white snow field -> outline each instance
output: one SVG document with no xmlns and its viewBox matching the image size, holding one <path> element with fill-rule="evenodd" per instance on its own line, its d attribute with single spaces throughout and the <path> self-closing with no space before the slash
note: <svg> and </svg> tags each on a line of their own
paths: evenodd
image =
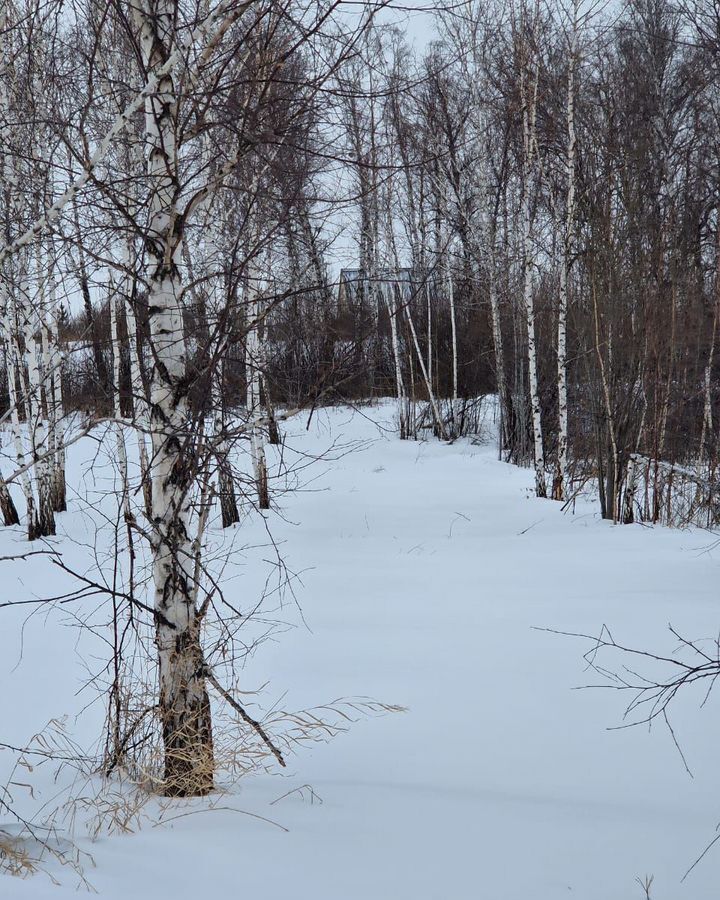
<svg viewBox="0 0 720 900">
<path fill-rule="evenodd" d="M 597 633 L 605 622 L 619 642 L 670 653 L 678 650 L 667 624 L 693 640 L 717 635 L 720 624 L 720 554 L 709 532 L 613 525 L 600 520 L 596 503 L 579 502 L 573 513 L 531 496 L 532 472 L 497 462 L 494 443 L 402 443 L 390 431 L 392 407 L 320 410 L 288 425 L 284 461 L 302 463 L 303 490 L 285 494 L 266 520 L 291 570 L 302 574 L 294 587 L 306 625 L 289 597 L 280 614 L 292 627 L 260 647 L 243 668 L 243 690 L 265 687 L 257 703 L 298 709 L 360 694 L 408 707 L 408 712 L 364 719 L 332 741 L 298 751 L 285 771 L 245 778 L 209 812 L 207 800 L 177 803 L 178 817 L 166 824 L 91 842 L 80 829 L 74 838 L 94 859 L 85 874 L 100 896 L 109 900 L 523 900 L 639 900 L 646 895 L 635 878 L 653 875 L 652 900 L 717 900 L 720 842 L 682 883 L 682 876 L 713 838 L 720 816 L 719 716 L 714 696 L 701 708 L 702 690 L 679 695 L 671 722 L 694 778 L 690 777 L 666 727 L 617 729 L 630 696 L 615 690 L 573 690 L 601 680 L 582 661 L 587 644 L 536 629 Z M 83 608 L 76 603 L 28 613 L 29 607 L 1 609 L 0 741 L 23 744 L 52 717 L 70 714 L 66 728 L 82 746 L 95 742 L 103 712 L 97 702 L 76 719 L 95 694 L 79 687 L 107 649 L 80 638 L 75 623 Z M 229 598 L 247 607 L 258 595 L 270 565 L 264 523 L 255 512 L 236 530 L 243 545 L 265 545 L 236 554 L 236 576 L 225 583 Z M 43 558 L 1 563 L 2 601 L 60 592 L 63 581 Z M 77 897 L 74 874 L 49 864 L 58 888 L 43 873 L 27 880 L 0 876 L 1 900 Z M 102 453 L 90 438 L 71 448 L 71 481 L 102 492 Z M 59 529 L 91 545 L 100 502 L 88 513 L 74 500 Z M 17 773 L 14 780 L 33 784 L 37 799 L 52 805 L 53 785 L 44 769 Z M 0 555 L 26 551 L 20 530 L 0 531 Z M 71 561 L 88 552 L 60 536 L 55 544 Z M 6 778 L 12 754 L 0 750 L 0 774 Z M 29 803 L 27 788 L 12 788 L 17 804 Z M 334 443 L 331 459 L 311 461 Z"/>
</svg>

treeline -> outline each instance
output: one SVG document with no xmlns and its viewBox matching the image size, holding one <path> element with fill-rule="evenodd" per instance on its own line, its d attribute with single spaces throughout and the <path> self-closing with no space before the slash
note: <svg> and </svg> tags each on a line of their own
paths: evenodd
<svg viewBox="0 0 720 900">
<path fill-rule="evenodd" d="M 679 6 L 660 0 L 635 0 L 609 16 L 590 4 L 474 4 L 439 15 L 440 40 L 418 59 L 397 34 L 377 35 L 370 71 L 348 68 L 345 122 L 359 197 L 359 260 L 371 283 L 404 265 L 412 271 L 411 291 L 378 292 L 396 326 L 396 392 L 402 407 L 412 381 L 421 387 L 413 395 L 435 399 L 436 431 L 452 437 L 452 409 L 441 400 L 485 391 L 489 369 L 499 396 L 502 454 L 512 462 L 535 465 L 537 494 L 567 501 L 586 485 L 598 485 L 603 515 L 619 521 L 717 522 L 718 389 L 716 346 L 720 296 L 718 240 L 718 16 L 714 3 Z M 370 99 L 362 105 L 352 99 L 364 84 Z"/>
<path fill-rule="evenodd" d="M 216 220 L 246 243 L 214 241 L 226 290 L 234 293 L 220 394 L 236 411 L 246 403 L 248 306 L 243 299 L 252 242 L 261 247 L 262 310 L 256 334 L 265 392 L 275 405 L 396 395 L 401 436 L 417 436 L 427 424 L 445 439 L 477 425 L 468 402 L 493 390 L 498 393 L 501 453 L 507 460 L 535 467 L 537 494 L 567 501 L 585 486 L 597 484 L 603 515 L 618 521 L 716 522 L 718 389 L 716 350 L 719 307 L 718 67 L 719 21 L 712 1 L 680 6 L 661 0 L 632 0 L 619 13 L 575 0 L 550 5 L 526 2 L 455 5 L 437 16 L 438 39 L 420 52 L 409 47 L 399 30 L 369 22 L 332 76 L 332 89 L 313 97 L 287 131 L 284 123 L 298 84 L 309 78 L 313 62 L 299 54 L 263 115 L 263 133 L 272 145 L 260 178 L 240 168 L 215 204 Z M 110 314 L 85 287 L 83 310 L 67 322 L 67 336 L 90 353 L 68 365 L 66 395 L 80 406 L 94 402 L 112 406 Z M 205 276 L 215 257 L 201 252 L 188 270 L 183 313 L 190 342 L 205 347 L 219 285 Z M 130 349 L 121 315 L 123 409 L 131 405 Z M 136 333 L 141 344 L 146 327 L 142 285 L 135 285 Z M 90 264 L 79 249 L 68 251 L 80 283 Z M 248 209 L 258 212 L 255 241 L 248 242 Z M 350 234 L 355 250 L 336 252 L 338 233 L 344 247 Z"/>
</svg>

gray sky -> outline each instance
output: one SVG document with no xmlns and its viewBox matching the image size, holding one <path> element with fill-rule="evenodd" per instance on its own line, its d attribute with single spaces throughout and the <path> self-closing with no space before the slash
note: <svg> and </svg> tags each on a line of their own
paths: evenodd
<svg viewBox="0 0 720 900">
<path fill-rule="evenodd" d="M 391 22 L 400 26 L 404 29 L 408 41 L 414 43 L 416 47 L 421 48 L 438 36 L 434 24 L 435 12 L 439 6 L 431 0 L 397 0 L 397 2 L 392 2 L 391 7 L 382 11 L 380 21 L 385 22 Z"/>
</svg>

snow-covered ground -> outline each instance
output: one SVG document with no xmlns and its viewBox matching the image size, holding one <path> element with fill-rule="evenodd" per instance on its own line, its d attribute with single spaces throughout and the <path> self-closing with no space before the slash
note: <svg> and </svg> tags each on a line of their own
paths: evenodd
<svg viewBox="0 0 720 900">
<path fill-rule="evenodd" d="M 717 896 L 720 843 L 682 884 L 681 877 L 714 836 L 720 816 L 719 711 L 713 696 L 701 710 L 699 691 L 679 697 L 672 723 L 694 778 L 690 778 L 666 728 L 607 730 L 621 723 L 627 695 L 611 690 L 572 690 L 600 679 L 583 664 L 584 642 L 536 629 L 597 633 L 606 622 L 619 642 L 673 652 L 668 622 L 690 638 L 713 637 L 720 624 L 720 554 L 710 533 L 612 525 L 599 519 L 596 505 L 581 501 L 572 514 L 531 496 L 532 473 L 496 461 L 494 444 L 401 442 L 388 430 L 390 407 L 324 410 L 289 425 L 285 461 L 305 463 L 335 442 L 334 454 L 301 470 L 306 489 L 283 496 L 267 521 L 290 569 L 301 574 L 294 588 L 306 624 L 292 601 L 281 612 L 291 627 L 254 653 L 242 672 L 245 690 L 264 685 L 263 703 L 301 709 L 343 696 L 366 696 L 408 707 L 407 713 L 363 719 L 337 738 L 293 755 L 286 772 L 246 778 L 210 812 L 205 801 L 178 805 L 178 812 L 199 811 L 132 835 L 77 840 L 95 859 L 86 876 L 103 898 L 310 900 L 642 900 L 636 876 L 654 875 L 653 900 L 714 900 Z M 91 743 L 99 726 L 100 707 L 73 718 L 93 697 L 91 688 L 77 693 L 87 673 L 73 620 L 78 605 L 35 613 L 20 630 L 28 608 L 0 609 L 1 741 L 23 743 L 51 717 L 71 713 L 67 728 L 80 743 Z M 246 550 L 227 589 L 237 603 L 252 601 L 267 575 L 265 525 L 256 513 L 238 531 Z M 62 582 L 45 560 L 0 563 L 4 600 L 58 592 Z M 0 899 L 76 896 L 73 873 L 54 871 L 64 886 L 54 888 L 43 875 L 24 881 L 0 876 Z M 98 478 L 97 445 L 88 439 L 71 448 L 72 477 Z M 93 544 L 92 518 L 72 511 L 60 519 L 61 527 Z M 0 555 L 27 550 L 19 532 L 0 532 Z M 51 786 L 24 770 L 15 780 L 30 783 L 50 801 Z M 6 774 L 10 753 L 0 751 L 0 774 Z M 70 556 L 81 552 L 61 538 L 58 545 Z M 339 452 L 338 445 L 359 445 L 355 452 Z"/>
</svg>

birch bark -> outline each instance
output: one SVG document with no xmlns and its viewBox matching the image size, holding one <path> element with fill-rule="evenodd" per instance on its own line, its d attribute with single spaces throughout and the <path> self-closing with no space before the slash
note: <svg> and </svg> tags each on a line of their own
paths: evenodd
<svg viewBox="0 0 720 900">
<path fill-rule="evenodd" d="M 458 359 L 457 336 L 456 313 L 452 272 L 448 263 L 447 272 L 447 281 L 450 311 L 452 350 L 452 388 L 453 420 L 454 420 L 458 398 Z"/>
<path fill-rule="evenodd" d="M 214 412 L 215 450 L 217 461 L 217 478 L 223 528 L 230 527 L 240 521 L 234 482 L 230 460 L 225 417 L 225 405 L 223 397 L 223 366 L 218 366 L 212 376 L 212 408 Z"/>
<path fill-rule="evenodd" d="M 575 78 L 577 66 L 578 0 L 573 0 L 567 83 L 566 121 L 567 137 L 565 165 L 566 185 L 566 204 L 561 256 L 558 308 L 557 347 L 558 428 L 558 444 L 556 468 L 552 494 L 555 500 L 565 500 L 568 488 L 568 398 L 567 375 L 567 335 L 568 291 L 572 260 L 575 217 L 575 168 L 576 146 L 575 115 Z"/>
<path fill-rule="evenodd" d="M 122 417 L 121 398 L 121 373 L 122 351 L 119 334 L 118 323 L 118 299 L 112 274 L 110 272 L 109 290 L 110 323 L 113 373 L 112 382 L 112 413 L 116 420 L 115 431 L 118 465 L 121 483 L 121 506 L 126 523 L 130 522 L 132 518 L 130 503 L 130 494 L 127 451 L 123 429 L 121 422 Z"/>
<path fill-rule="evenodd" d="M 43 380 L 36 336 L 37 331 L 41 330 L 39 317 L 35 315 L 28 301 L 31 289 L 30 280 L 26 275 L 23 288 L 18 292 L 23 334 L 28 389 L 25 399 L 27 425 L 36 480 L 38 500 L 37 515 L 38 534 L 42 536 L 55 535 L 55 524 L 52 497 L 52 478 L 50 462 L 47 452 L 47 430 L 43 416 L 42 397 Z M 36 271 L 39 290 L 36 300 L 40 311 L 44 308 L 43 274 L 38 264 Z"/>
<path fill-rule="evenodd" d="M 531 188 L 537 176 L 538 153 L 536 123 L 539 74 L 539 61 L 536 57 L 532 68 L 531 85 L 528 84 L 525 62 L 523 58 L 520 79 L 523 138 L 521 205 L 523 267 L 523 298 L 526 317 L 529 388 L 532 425 L 536 496 L 547 497 L 544 447 L 538 377 L 538 363 L 536 341 L 535 314 L 533 296 L 533 227 L 531 207 Z"/>
<path fill-rule="evenodd" d="M 12 211 L 15 199 L 12 193 L 16 187 L 14 164 L 9 152 L 11 133 L 9 118 L 10 101 L 7 84 L 10 78 L 12 54 L 7 33 L 9 4 L 3 2 L 0 6 L 0 56 L 2 68 L 0 72 L 0 140 L 2 144 L 0 152 L 0 165 L 2 170 L 4 207 L 3 224 L 6 242 L 11 241 Z M 19 399 L 16 384 L 16 330 L 17 322 L 13 303 L 11 269 L 9 262 L 2 260 L 0 264 L 0 281 L 5 351 L 5 362 L 8 385 L 13 438 L 17 467 L 26 466 L 25 451 L 19 416 Z M 26 524 L 28 540 L 37 538 L 37 517 L 35 500 L 29 474 L 25 470 L 21 482 L 26 503 Z M 5 524 L 14 524 L 19 518 L 4 480 L 0 493 Z"/>
<path fill-rule="evenodd" d="M 261 312 L 261 294 L 256 263 L 250 259 L 247 286 L 247 309 L 248 321 L 245 350 L 246 387 L 247 391 L 246 402 L 250 426 L 251 456 L 254 478 L 258 496 L 258 505 L 260 509 L 269 509 L 268 475 L 262 431 L 258 423 L 261 412 L 260 383 L 260 343 L 259 328 Z"/>
<path fill-rule="evenodd" d="M 59 323 L 60 315 L 55 274 L 56 260 L 52 241 L 49 262 L 48 288 L 50 307 L 43 326 L 47 350 L 46 389 L 48 396 L 48 425 L 50 433 L 50 442 L 54 464 L 53 469 L 52 501 L 54 512 L 66 511 L 66 461 L 64 427 L 64 407 L 62 383 L 62 374 L 64 358 L 60 344 Z"/>
<path fill-rule="evenodd" d="M 18 370 L 18 355 L 14 338 L 15 328 L 9 309 L 7 297 L 3 322 L 6 339 L 5 346 L 5 359 L 6 365 L 12 430 L 15 453 L 16 467 L 21 473 L 21 485 L 25 499 L 26 519 L 26 528 L 28 539 L 32 541 L 38 537 L 37 508 L 32 484 L 26 462 L 26 454 L 20 419 L 20 399 L 17 388 Z"/>
<path fill-rule="evenodd" d="M 398 421 L 400 438 L 407 439 L 410 434 L 409 412 L 407 406 L 407 399 L 402 370 L 402 362 L 398 329 L 398 311 L 396 289 L 392 283 L 384 282 L 380 287 L 389 314 L 395 379 Z M 390 182 L 389 182 L 385 207 L 386 213 L 386 224 L 388 239 L 392 255 L 392 259 L 396 272 L 400 272 L 399 257 L 394 235 L 391 207 Z M 409 303 L 410 296 L 399 298 L 403 304 Z"/>
<path fill-rule="evenodd" d="M 718 320 L 720 316 L 720 206 L 717 211 L 718 220 L 716 237 L 715 258 L 715 275 L 713 320 L 710 345 L 704 372 L 704 388 L 703 417 L 699 447 L 698 462 L 701 467 L 704 463 L 705 451 L 708 435 L 713 436 L 712 394 L 712 372 L 714 360 L 718 326 Z"/>
<path fill-rule="evenodd" d="M 194 600 L 194 570 L 195 550 L 191 533 L 191 505 L 193 488 L 194 437 L 189 417 L 187 393 L 187 358 L 181 306 L 181 281 L 179 264 L 182 247 L 182 218 L 178 203 L 179 190 L 178 131 L 178 89 L 172 69 L 167 65 L 175 49 L 175 3 L 170 0 L 144 0 L 133 7 L 140 29 L 141 49 L 146 70 L 157 78 L 157 91 L 145 101 L 145 134 L 150 198 L 146 245 L 150 344 L 153 358 L 150 380 L 150 427 L 152 443 L 152 540 L 157 644 L 159 660 L 159 703 L 165 754 L 165 793 L 176 796 L 205 794 L 213 788 L 214 764 L 210 703 L 206 685 L 206 668 L 200 642 L 200 622 Z"/>
</svg>

